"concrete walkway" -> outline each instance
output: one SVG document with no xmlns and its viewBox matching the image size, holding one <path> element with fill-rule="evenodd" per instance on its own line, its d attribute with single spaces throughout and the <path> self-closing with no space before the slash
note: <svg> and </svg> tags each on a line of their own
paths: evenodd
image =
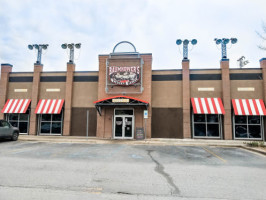
<svg viewBox="0 0 266 200">
<path fill-rule="evenodd" d="M 94 137 L 90 137 L 64 136 L 40 136 L 24 135 L 20 135 L 19 138 L 20 141 L 35 141 L 42 142 L 65 143 L 76 143 L 99 144 L 117 144 L 140 145 L 171 145 L 194 146 L 224 146 L 239 147 L 254 151 L 266 155 L 266 148 L 258 147 L 249 147 L 246 143 L 250 141 L 240 140 L 223 140 L 201 139 L 171 139 L 159 138 L 155 138 L 144 140 L 122 140 L 106 139 L 102 139 Z"/>
</svg>

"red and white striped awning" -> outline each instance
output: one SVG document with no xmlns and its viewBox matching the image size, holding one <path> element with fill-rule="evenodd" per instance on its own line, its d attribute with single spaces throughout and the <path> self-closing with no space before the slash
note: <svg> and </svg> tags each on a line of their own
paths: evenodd
<svg viewBox="0 0 266 200">
<path fill-rule="evenodd" d="M 8 99 L 4 107 L 1 112 L 4 113 L 24 113 L 26 112 L 31 101 L 31 99 Z"/>
<path fill-rule="evenodd" d="M 195 114 L 225 114 L 224 108 L 222 103 L 221 98 L 191 98 L 192 105 L 194 113 Z"/>
<path fill-rule="evenodd" d="M 64 101 L 64 99 L 43 99 L 39 100 L 39 101 L 35 111 L 36 114 L 60 114 Z"/>
<path fill-rule="evenodd" d="M 266 111 L 264 103 L 262 99 L 233 99 L 232 102 L 234 110 L 235 115 L 266 115 Z"/>
</svg>

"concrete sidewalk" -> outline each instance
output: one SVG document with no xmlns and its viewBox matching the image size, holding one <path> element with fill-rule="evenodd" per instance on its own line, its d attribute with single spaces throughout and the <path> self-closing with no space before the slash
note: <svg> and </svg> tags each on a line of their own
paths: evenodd
<svg viewBox="0 0 266 200">
<path fill-rule="evenodd" d="M 67 136 L 42 136 L 24 135 L 20 135 L 19 138 L 20 141 L 36 141 L 41 142 L 64 143 L 76 143 L 99 144 L 117 144 L 140 145 L 171 145 L 194 146 L 218 146 L 235 147 L 239 147 L 254 151 L 266 155 L 266 148 L 258 147 L 249 147 L 246 143 L 250 141 L 240 140 L 225 140 L 191 139 L 175 139 L 155 138 L 143 140 L 122 140 L 106 139 L 102 139 L 94 137 L 90 137 L 86 138 L 87 137 Z"/>
</svg>

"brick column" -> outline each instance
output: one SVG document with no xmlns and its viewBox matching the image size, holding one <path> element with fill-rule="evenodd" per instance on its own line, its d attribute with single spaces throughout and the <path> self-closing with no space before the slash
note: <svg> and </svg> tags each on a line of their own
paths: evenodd
<svg viewBox="0 0 266 200">
<path fill-rule="evenodd" d="M 190 108 L 190 79 L 189 64 L 189 60 L 183 60 L 182 63 L 182 84 L 183 102 L 183 138 L 191 138 L 191 118 L 190 113 L 191 115 Z"/>
<path fill-rule="evenodd" d="M 7 98 L 8 85 L 9 79 L 9 73 L 12 72 L 12 68 L 13 66 L 9 64 L 1 64 L 1 71 L 0 88 L 0 112 L 3 109 L 4 106 Z M 0 119 L 4 119 L 4 113 L 0 113 Z"/>
<path fill-rule="evenodd" d="M 260 58 L 260 67 L 262 68 L 263 78 L 263 84 L 264 98 L 264 102 L 266 102 L 266 58 L 262 58 L 261 60 Z"/>
<path fill-rule="evenodd" d="M 266 58 L 262 58 L 261 60 L 260 58 L 260 67 L 262 68 L 263 80 L 263 92 L 264 102 L 266 102 Z M 265 117 L 263 117 L 264 125 L 264 141 L 266 141 L 265 132 L 266 128 Z"/>
<path fill-rule="evenodd" d="M 36 135 L 37 133 L 37 115 L 34 113 L 38 103 L 39 97 L 40 78 L 41 73 L 43 70 L 43 66 L 44 65 L 35 63 L 34 66 L 33 80 L 32 87 L 32 93 L 31 98 L 32 96 L 31 105 L 30 122 L 30 129 L 29 134 L 32 135 Z"/>
<path fill-rule="evenodd" d="M 224 106 L 225 111 L 224 120 L 223 125 L 224 123 L 223 129 L 224 135 L 224 139 L 227 140 L 232 140 L 232 126 L 231 107 L 231 99 L 230 82 L 229 63 L 229 59 L 222 59 L 220 63 L 221 70 L 222 74 L 222 98 Z"/>
<path fill-rule="evenodd" d="M 73 82 L 73 77 L 75 70 L 75 64 L 73 63 L 67 63 L 67 74 L 66 79 L 65 96 L 65 103 L 64 116 L 63 133 L 64 136 L 69 136 L 71 131 L 71 118 L 72 100 Z"/>
</svg>

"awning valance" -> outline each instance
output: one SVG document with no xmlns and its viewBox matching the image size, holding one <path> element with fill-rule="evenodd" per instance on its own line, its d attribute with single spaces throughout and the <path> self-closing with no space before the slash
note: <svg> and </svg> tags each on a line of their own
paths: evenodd
<svg viewBox="0 0 266 200">
<path fill-rule="evenodd" d="M 264 103 L 262 99 L 232 99 L 232 103 L 234 110 L 235 115 L 266 115 L 266 111 Z"/>
<path fill-rule="evenodd" d="M 224 107 L 222 103 L 221 98 L 191 98 L 192 105 L 194 114 L 225 114 Z"/>
<path fill-rule="evenodd" d="M 95 106 L 100 115 L 101 115 L 101 110 L 102 106 L 145 106 L 146 110 L 148 107 L 149 103 L 146 101 L 138 99 L 133 97 L 125 96 L 114 96 L 112 97 L 105 98 L 94 102 L 95 104 Z"/>
<path fill-rule="evenodd" d="M 4 107 L 1 112 L 4 113 L 26 113 L 27 110 L 31 101 L 31 99 L 8 99 Z"/>
<path fill-rule="evenodd" d="M 40 100 L 39 100 L 38 104 L 35 110 L 35 113 L 38 114 L 60 114 L 64 103 L 64 99 L 42 99 Z"/>
</svg>

